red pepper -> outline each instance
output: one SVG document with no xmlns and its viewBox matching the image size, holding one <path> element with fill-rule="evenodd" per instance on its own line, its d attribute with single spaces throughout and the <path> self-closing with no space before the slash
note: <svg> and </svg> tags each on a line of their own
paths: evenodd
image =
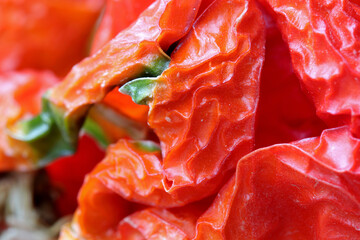
<svg viewBox="0 0 360 240">
<path fill-rule="evenodd" d="M 359 5 L 352 1 L 310 1 L 288 0 L 284 1 L 270 0 L 266 0 L 275 15 L 278 24 L 284 37 L 289 45 L 291 55 L 294 68 L 298 74 L 307 93 L 311 98 L 315 105 L 318 116 L 322 118 L 329 126 L 340 126 L 346 124 L 351 126 L 353 134 L 360 136 L 360 48 L 360 9 Z"/>
<path fill-rule="evenodd" d="M 325 130 L 320 137 L 307 139 L 289 144 L 281 144 L 257 150 L 241 159 L 237 165 L 236 174 L 222 189 L 212 205 L 198 221 L 197 226 L 197 239 L 233 239 L 238 238 L 253 239 L 360 239 L 360 201 L 359 182 L 360 172 L 358 164 L 360 160 L 360 140 L 352 137 L 347 126 L 335 129 Z"/>
<path fill-rule="evenodd" d="M 146 0 L 128 5 L 128 0 L 110 1 L 95 39 L 94 54 L 74 67 L 62 83 L 51 89 L 43 99 L 43 112 L 29 120 L 17 120 L 39 113 L 38 95 L 57 78 L 49 73 L 0 73 L 0 111 L 3 115 L 0 125 L 0 170 L 22 170 L 45 165 L 59 156 L 70 154 L 75 150 L 78 135 L 81 127 L 92 131 L 104 145 L 116 142 L 108 148 L 106 156 L 86 177 L 78 197 L 79 204 L 72 221 L 63 228 L 60 239 L 215 239 L 360 239 L 360 193 L 359 188 L 360 135 L 359 34 L 360 6 L 353 1 L 313 1 L 263 0 L 259 1 L 272 15 L 259 11 L 254 0 L 158 0 L 141 13 L 152 0 Z M 76 155 L 61 159 L 47 169 L 53 182 L 66 190 L 57 203 L 61 213 L 70 213 L 75 207 L 74 198 L 84 175 L 104 155 L 88 137 L 82 137 Z M 147 123 L 154 131 L 156 141 L 137 141 L 147 135 Z M 117 92 L 119 87 L 121 92 L 130 95 L 136 103 L 150 105 L 143 108 L 129 102 L 129 98 Z M 135 9 L 134 15 L 123 14 L 116 20 L 116 14 L 127 9 Z M 304 138 L 322 133 L 320 137 Z M 5 56 L 5 67 L 10 58 Z M 123 31 L 134 20 L 133 24 Z"/>
<path fill-rule="evenodd" d="M 138 105 L 133 102 L 130 97 L 119 92 L 117 88 L 115 88 L 106 95 L 102 102 L 105 106 L 109 107 L 128 120 L 132 120 L 139 123 L 135 128 L 139 129 L 141 133 L 139 134 L 134 134 L 132 130 L 134 127 L 124 126 L 119 128 L 115 126 L 106 118 L 96 110 L 90 111 L 90 118 L 96 122 L 100 128 L 101 127 L 109 142 L 115 142 L 119 139 L 125 137 L 130 137 L 134 139 L 137 139 L 145 137 L 148 131 L 146 128 L 148 106 Z M 106 9 L 100 23 L 99 27 L 96 32 L 92 45 L 92 53 L 94 53 L 100 49 L 120 32 L 126 28 L 138 18 L 138 16 L 155 0 L 143 0 L 139 1 L 121 0 L 107 0 Z"/>
<path fill-rule="evenodd" d="M 260 96 L 259 105 L 256 118 L 256 135 L 255 139 L 257 148 L 262 147 L 269 146 L 273 144 L 289 142 L 305 138 L 319 135 L 326 126 L 316 115 L 315 108 L 312 103 L 303 92 L 300 85 L 300 80 L 297 76 L 293 68 L 288 47 L 288 46 L 283 40 L 280 32 L 273 17 L 263 9 L 262 13 L 264 17 L 266 26 L 266 50 L 264 66 L 261 74 L 260 83 Z"/>
<path fill-rule="evenodd" d="M 163 160 L 157 146 L 150 142 L 137 142 L 122 140 L 108 149 L 107 156 L 89 175 L 80 192 L 79 205 L 72 227 L 77 229 L 79 237 L 94 238 L 109 231 L 113 231 L 129 209 L 123 199 L 158 207 L 172 207 L 184 205 L 215 193 L 228 177 L 233 173 L 237 160 L 252 150 L 254 145 L 254 130 L 255 114 L 258 98 L 260 72 L 264 56 L 264 32 L 260 12 L 252 1 L 233 1 L 215 1 L 196 21 L 192 30 L 179 44 L 173 53 L 169 68 L 157 79 L 153 97 L 149 99 L 150 104 L 149 123 L 161 140 Z M 151 80 L 151 78 L 130 82 L 124 89 L 131 89 L 134 83 Z M 93 225 L 102 218 L 102 225 Z M 100 199 L 104 204 L 98 205 L 96 199 Z"/>
<path fill-rule="evenodd" d="M 90 176 L 87 180 L 87 189 L 83 188 L 79 196 L 85 207 L 95 211 L 88 211 L 82 212 L 85 208 L 79 208 L 76 213 L 72 223 L 64 226 L 60 236 L 60 240 L 73 240 L 85 238 L 88 239 L 152 239 L 192 239 L 195 235 L 197 219 L 201 216 L 211 203 L 214 198 L 208 198 L 182 207 L 165 209 L 152 207 L 147 207 L 134 203 L 126 202 L 104 185 L 102 185 L 98 179 Z M 98 224 L 100 218 L 105 220 Z M 98 205 L 104 206 L 100 209 Z"/>
<path fill-rule="evenodd" d="M 177 199 L 185 203 L 200 199 L 215 192 L 233 170 L 238 159 L 252 150 L 254 146 L 254 129 L 255 115 L 259 94 L 259 78 L 264 56 L 264 33 L 263 24 L 260 12 L 252 1 L 215 1 L 197 20 L 192 30 L 178 46 L 172 55 L 169 68 L 156 80 L 159 85 L 154 91 L 153 99 L 150 103 L 149 124 L 154 130 L 160 140 L 163 159 L 159 162 L 162 166 L 164 176 L 163 180 L 164 190 Z"/>
</svg>

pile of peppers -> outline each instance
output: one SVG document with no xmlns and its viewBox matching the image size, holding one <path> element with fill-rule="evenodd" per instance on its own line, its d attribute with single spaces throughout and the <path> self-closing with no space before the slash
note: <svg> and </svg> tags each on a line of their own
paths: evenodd
<svg viewBox="0 0 360 240">
<path fill-rule="evenodd" d="M 165 239 L 184 240 L 237 239 L 360 239 L 360 3 L 355 0 L 129 0 L 33 0 L 29 1 L 3 0 L 0 4 L 0 164 L 0 189 L 6 181 L 6 194 L 0 195 L 0 211 L 5 206 L 5 217 L 0 217 L 0 240 L 29 237 L 36 231 L 32 239 L 88 240 Z M 36 199 L 27 201 L 28 215 L 47 220 L 47 224 L 21 224 L 21 211 L 15 211 L 13 200 L 25 190 L 27 195 L 40 191 L 36 184 L 40 171 L 47 184 L 48 201 Z M 24 189 L 13 195 L 11 188 Z M 32 190 L 24 183 L 34 181 Z M 60 218 L 72 213 L 70 220 Z"/>
</svg>

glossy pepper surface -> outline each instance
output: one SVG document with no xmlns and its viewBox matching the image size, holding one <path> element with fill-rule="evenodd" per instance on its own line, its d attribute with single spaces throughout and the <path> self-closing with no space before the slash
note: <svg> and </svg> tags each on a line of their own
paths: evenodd
<svg viewBox="0 0 360 240">
<path fill-rule="evenodd" d="M 166 0 L 150 1 L 108 0 L 91 48 L 92 55 L 75 66 L 62 83 L 53 88 L 44 95 L 42 112 L 35 117 L 29 118 L 40 112 L 39 95 L 56 78 L 50 73 L 23 72 L 18 76 L 36 76 L 36 80 L 21 80 L 12 73 L 0 73 L 0 86 L 5 86 L 0 101 L 0 112 L 4 112 L 3 125 L 0 129 L 0 151 L 6 157 L 0 159 L 0 166 L 5 170 L 19 170 L 46 165 L 58 157 L 75 152 L 78 139 L 79 143 L 77 154 L 59 159 L 46 168 L 52 182 L 64 190 L 57 203 L 58 210 L 64 214 L 74 210 L 74 198 L 85 173 L 95 166 L 85 178 L 78 196 L 78 206 L 70 223 L 64 225 L 60 235 L 60 240 L 169 239 L 360 239 L 359 164 L 360 159 L 358 59 L 359 45 L 359 6 L 356 1 L 334 0 L 327 1 L 249 0 Z M 82 131 L 89 133 L 107 150 L 105 155 Z"/>
<path fill-rule="evenodd" d="M 360 104 L 360 84 L 359 80 L 360 72 L 360 8 L 356 1 L 350 1 L 346 0 L 342 1 L 315 1 L 311 0 L 303 1 L 289 1 L 267 0 L 268 5 L 273 12 L 284 37 L 289 45 L 291 55 L 294 68 L 299 76 L 307 93 L 314 103 L 318 114 L 329 126 L 338 126 L 346 124 L 350 125 L 353 133 L 359 137 L 360 131 Z"/>
<path fill-rule="evenodd" d="M 129 80 L 144 75 L 158 75 L 166 65 L 168 58 L 164 52 L 169 48 L 171 44 L 178 40 L 186 34 L 195 18 L 200 1 L 194 1 L 164 0 L 162 1 L 157 1 L 143 13 L 131 27 L 123 31 L 94 55 L 86 59 L 74 67 L 62 83 L 52 90 L 49 97 L 53 103 L 63 110 L 66 117 L 84 112 L 86 107 L 94 103 L 101 101 L 108 92 L 113 88 L 124 83 Z M 184 14 L 174 20 L 171 16 L 173 12 L 181 10 Z"/>
<path fill-rule="evenodd" d="M 326 126 L 319 118 L 316 114 L 315 106 L 302 90 L 300 84 L 301 80 L 296 74 L 291 61 L 288 45 L 283 41 L 281 33 L 275 21 L 274 17 L 270 15 L 266 9 L 262 8 L 262 13 L 265 20 L 266 34 L 266 51 L 264 64 L 260 80 L 260 97 L 256 120 L 256 134 L 255 136 L 256 148 L 268 146 L 279 143 L 285 143 L 319 135 Z"/>
<path fill-rule="evenodd" d="M 280 144 L 257 150 L 241 159 L 238 163 L 235 176 L 225 185 L 212 205 L 203 216 L 199 218 L 197 225 L 197 239 L 233 239 L 237 238 L 258 239 L 356 239 L 360 237 L 359 227 L 360 223 L 360 199 L 358 182 L 359 176 L 360 139 L 352 137 L 348 127 L 337 128 L 325 130 L 320 137 L 306 139 L 288 144 Z"/>
<path fill-rule="evenodd" d="M 112 89 L 105 97 L 95 108 L 90 110 L 87 122 L 85 122 L 85 128 L 88 130 L 89 123 L 96 126 L 102 133 L 104 142 L 111 143 L 115 142 L 120 138 L 143 139 L 148 135 L 147 120 L 148 106 L 135 104 L 130 97 L 119 92 L 117 88 Z M 100 49 L 120 32 L 131 25 L 138 17 L 154 0 L 131 1 L 129 0 L 107 0 L 106 7 L 97 30 L 94 37 L 91 48 L 91 52 L 94 53 Z M 99 140 L 99 135 L 95 132 L 94 136 Z M 112 119 L 114 115 L 118 116 L 114 119 Z"/>
</svg>

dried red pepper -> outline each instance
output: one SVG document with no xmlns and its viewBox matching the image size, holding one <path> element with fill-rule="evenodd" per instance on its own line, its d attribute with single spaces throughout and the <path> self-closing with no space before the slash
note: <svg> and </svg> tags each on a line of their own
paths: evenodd
<svg viewBox="0 0 360 240">
<path fill-rule="evenodd" d="M 110 231 L 114 232 L 118 223 L 126 216 L 129 203 L 122 199 L 159 207 L 169 207 L 180 206 L 213 194 L 233 171 L 237 160 L 254 148 L 254 118 L 258 97 L 260 72 L 264 55 L 264 35 L 261 15 L 254 2 L 248 1 L 215 1 L 197 20 L 192 30 L 180 43 L 173 53 L 169 67 L 156 79 L 147 78 L 137 79 L 128 83 L 121 89 L 133 95 L 136 102 L 150 102 L 149 124 L 159 136 L 162 146 L 162 152 L 153 142 L 137 142 L 122 140 L 109 148 L 106 158 L 90 173 L 80 192 L 79 205 L 72 226 L 77 229 L 79 236 L 94 238 Z M 95 225 L 98 219 L 102 219 L 102 225 Z M 95 204 L 100 199 L 106 206 Z M 211 31 L 216 26 L 223 31 Z"/>
<path fill-rule="evenodd" d="M 147 120 L 148 106 L 135 104 L 130 97 L 121 93 L 115 88 L 107 94 L 100 104 L 90 110 L 87 121 L 85 123 L 85 129 L 96 138 L 106 145 L 115 142 L 121 138 L 129 138 L 138 140 L 143 139 L 148 135 L 149 131 L 147 127 Z M 154 0 L 131 1 L 127 0 L 108 0 L 106 6 L 106 10 L 102 18 L 94 38 L 91 51 L 94 53 L 100 49 L 120 32 L 126 28 L 137 19 L 141 12 L 145 10 Z M 94 131 L 94 127 L 98 129 Z"/>
<path fill-rule="evenodd" d="M 87 239 L 155 239 L 161 238 L 172 239 L 192 239 L 195 235 L 196 221 L 210 205 L 214 198 L 209 198 L 180 207 L 168 209 L 149 207 L 126 201 L 100 182 L 99 179 L 93 176 L 89 176 L 86 180 L 86 184 L 82 189 L 79 196 L 80 201 L 82 204 L 75 214 L 72 223 L 64 226 L 61 233 L 60 239 L 64 240 Z M 99 224 L 98 219 L 104 220 Z M 104 207 L 100 209 L 98 205 L 102 205 Z"/>
<path fill-rule="evenodd" d="M 288 46 L 283 40 L 280 32 L 273 17 L 263 9 L 262 13 L 264 17 L 266 26 L 266 50 L 264 66 L 261 74 L 260 83 L 260 97 L 256 120 L 256 148 L 268 146 L 273 144 L 289 142 L 305 138 L 319 135 L 326 126 L 316 115 L 315 108 L 312 103 L 303 92 L 300 86 L 300 79 L 297 77 L 292 65 Z"/>
<path fill-rule="evenodd" d="M 122 196 L 130 200 L 153 205 L 167 207 L 181 205 L 204 197 L 214 192 L 234 168 L 238 157 L 239 158 L 253 149 L 254 117 L 258 95 L 258 80 L 263 58 L 263 47 L 264 42 L 260 15 L 254 4 L 250 4 L 244 11 L 244 3 L 233 2 L 224 3 L 216 2 L 194 23 L 194 28 L 173 53 L 169 68 L 157 79 L 138 79 L 128 83 L 122 89 L 130 94 L 135 93 L 134 98 L 136 102 L 150 100 L 149 123 L 161 141 L 163 160 L 157 155 L 152 154 L 152 147 L 144 158 L 134 144 L 122 141 L 109 150 L 108 157 L 92 172 L 105 184 Z M 223 32 L 211 33 L 214 41 L 206 41 L 209 37 L 209 30 L 214 28 L 212 24 L 217 24 Z M 151 100 L 148 95 L 137 95 L 140 88 L 150 89 Z M 120 173 L 116 171 L 121 164 L 126 171 Z M 216 41 L 218 39 L 223 38 L 226 32 L 228 41 Z M 247 19 L 252 23 L 252 29 L 247 29 Z M 220 22 L 215 23 L 215 19 L 224 19 Z M 231 14 L 225 9 L 232 8 Z M 141 89 L 141 94 L 148 91 Z M 225 91 L 228 98 L 224 97 Z M 209 54 L 204 56 L 205 51 Z"/>
<path fill-rule="evenodd" d="M 198 221 L 197 226 L 197 239 L 232 239 L 236 238 L 267 239 L 359 239 L 360 213 L 359 174 L 360 140 L 352 137 L 347 126 L 335 129 L 325 130 L 320 137 L 307 139 L 289 144 L 281 144 L 257 150 L 240 160 L 237 166 L 236 175 L 225 185 L 212 205 Z"/>
<path fill-rule="evenodd" d="M 64 227 L 61 239 L 172 239 L 232 239 L 236 238 L 277 239 L 299 238 L 303 239 L 360 238 L 358 230 L 360 226 L 358 186 L 359 139 L 353 138 L 348 127 L 326 130 L 320 137 L 254 150 L 254 116 L 259 96 L 259 78 L 262 85 L 255 142 L 258 147 L 294 140 L 319 134 L 325 126 L 314 114 L 314 108 L 301 91 L 298 81 L 302 81 L 303 87 L 314 102 L 318 114 L 329 126 L 350 125 L 353 134 L 358 135 L 360 126 L 357 95 L 358 67 L 357 59 L 359 7 L 352 2 L 342 1 L 306 3 L 269 0 L 267 7 L 273 10 L 283 35 L 290 46 L 290 52 L 298 78 L 294 73 L 287 50 L 277 29 L 265 12 L 267 36 L 265 68 L 259 77 L 263 60 L 264 40 L 261 15 L 252 1 L 198 1 L 158 1 L 154 3 L 135 23 L 92 56 L 75 67 L 64 83 L 51 90 L 43 102 L 44 111 L 32 120 L 15 123 L 23 115 L 19 115 L 3 127 L 5 143 L 13 143 L 11 157 L 20 162 L 19 149 L 28 153 L 27 159 L 40 159 L 40 166 L 63 154 L 70 154 L 74 151 L 79 130 L 86 115 L 91 116 L 85 124 L 106 145 L 122 137 L 143 138 L 146 134 L 145 124 L 147 108 L 138 108 L 117 92 L 118 86 L 128 82 L 120 91 L 131 95 L 136 103 L 150 104 L 149 123 L 159 138 L 161 146 L 149 141 L 120 140 L 109 148 L 106 157 L 87 177 L 79 195 L 79 205 L 72 223 Z M 102 46 L 118 27 L 105 21 L 114 20 L 114 9 L 128 1 L 124 0 L 117 5 L 109 5 L 97 36 L 95 48 Z M 222 189 L 211 207 L 197 220 L 203 211 L 189 204 L 216 192 L 234 172 L 237 163 L 236 173 Z M 164 52 L 176 45 L 170 61 Z M 126 118 L 119 129 L 116 120 L 122 116 Z M 54 165 L 53 176 L 59 176 L 58 167 Z M 339 25 L 341 19 L 354 28 Z M 19 105 L 30 109 L 28 102 L 22 101 Z M 6 136 L 5 127 L 9 127 L 11 139 Z M 8 169 L 24 165 L 17 162 Z M 109 30 L 109 35 L 100 35 Z M 169 207 L 182 206 L 174 210 Z"/>
<path fill-rule="evenodd" d="M 225 2 L 215 1 L 199 18 L 188 35 L 180 44 L 171 56 L 170 66 L 161 76 L 154 80 L 148 79 L 156 84 L 152 99 L 150 99 L 149 126 L 153 128 L 160 140 L 163 159 L 158 161 L 162 166 L 164 190 L 174 197 L 185 203 L 199 199 L 214 192 L 234 167 L 238 158 L 251 151 L 254 143 L 254 116 L 258 100 L 259 82 L 259 76 L 263 60 L 264 40 L 262 19 L 258 10 L 252 1 L 231 1 Z M 131 87 L 138 81 L 149 81 L 145 79 L 131 82 L 121 88 L 132 93 Z M 135 101 L 139 101 L 136 94 L 139 89 L 135 88 Z M 132 178 L 135 176 L 126 176 Z"/>
<path fill-rule="evenodd" d="M 343 1 L 313 1 L 309 0 L 303 1 L 287 1 L 267 0 L 268 5 L 272 10 L 284 37 L 289 45 L 291 55 L 294 68 L 298 74 L 307 93 L 314 102 L 318 115 L 330 126 L 340 126 L 346 124 L 350 125 L 354 134 L 360 136 L 360 84 L 359 80 L 360 74 L 360 33 L 360 9 L 359 5 L 352 1 L 347 0 Z"/>
</svg>

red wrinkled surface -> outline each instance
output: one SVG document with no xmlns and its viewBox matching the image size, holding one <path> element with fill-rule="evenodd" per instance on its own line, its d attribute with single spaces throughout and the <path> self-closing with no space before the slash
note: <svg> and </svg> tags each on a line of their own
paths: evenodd
<svg viewBox="0 0 360 240">
<path fill-rule="evenodd" d="M 170 66 L 159 78 L 160 86 L 155 90 L 153 102 L 150 103 L 149 124 L 154 130 L 160 140 L 163 159 L 162 165 L 165 176 L 164 183 L 165 191 L 173 195 L 178 195 L 184 202 L 196 200 L 214 192 L 233 169 L 238 158 L 251 151 L 254 144 L 254 123 L 259 91 L 259 79 L 264 53 L 264 35 L 261 14 L 252 2 L 227 1 L 227 2 L 215 1 L 199 18 L 186 38 L 180 43 L 171 56 Z"/>
<path fill-rule="evenodd" d="M 94 38 L 91 48 L 91 52 L 94 53 L 100 49 L 109 41 L 117 35 L 118 33 L 126 28 L 138 18 L 138 16 L 155 0 L 130 1 L 132 0 L 108 0 L 106 4 L 106 9 L 96 32 Z M 135 104 L 130 97 L 121 93 L 115 88 L 106 95 L 102 102 L 104 104 L 110 107 L 123 116 L 140 123 L 145 126 L 147 120 L 148 106 Z M 106 130 L 108 136 L 112 135 L 111 142 L 114 142 L 121 137 L 128 136 L 126 132 L 122 131 L 114 134 L 110 129 L 114 129 L 114 125 L 109 127 L 105 126 Z M 98 120 L 98 123 L 103 126 L 105 125 L 109 125 L 109 121 Z M 100 118 L 98 117 L 92 115 L 96 118 Z"/>
<path fill-rule="evenodd" d="M 360 140 L 352 137 L 348 128 L 343 127 L 338 129 L 325 130 L 320 137 L 307 139 L 290 144 L 281 144 L 257 150 L 243 158 L 238 162 L 236 174 L 221 191 L 213 204 L 204 215 L 199 218 L 197 225 L 197 239 L 229 239 L 240 238 L 263 239 L 358 239 L 360 235 L 359 229 L 360 225 L 360 197 L 358 189 L 359 174 Z"/>
<path fill-rule="evenodd" d="M 53 88 L 50 97 L 55 104 L 64 109 L 66 115 L 81 113 L 91 104 L 101 101 L 110 90 L 116 86 L 123 84 L 128 80 L 133 78 L 137 75 L 142 72 L 144 67 L 150 64 L 163 55 L 162 49 L 166 50 L 173 43 L 185 35 L 188 31 L 194 19 L 200 4 L 200 0 L 193 1 L 167 0 L 162 0 L 154 3 L 145 11 L 140 16 L 131 26 L 117 35 L 114 39 L 109 42 L 95 54 L 85 59 L 74 67 L 62 82 L 55 88 Z M 184 13 L 176 18 L 172 18 L 172 14 L 180 9 Z"/>
<path fill-rule="evenodd" d="M 276 17 L 277 22 L 281 29 L 283 35 L 289 45 L 291 55 L 294 68 L 297 72 L 308 94 L 314 102 L 318 114 L 330 126 L 337 126 L 345 124 L 350 125 L 354 134 L 360 136 L 360 82 L 359 78 L 360 74 L 360 6 L 354 2 L 346 0 L 342 1 L 333 0 L 331 1 L 316 1 L 312 0 L 300 1 L 288 1 L 266 0 Z"/>
<path fill-rule="evenodd" d="M 154 99 L 150 104 L 149 123 L 161 140 L 161 154 L 139 149 L 136 143 L 122 140 L 108 149 L 107 156 L 89 175 L 80 193 L 79 206 L 75 219 L 80 236 L 93 237 L 97 236 L 107 228 L 115 232 L 116 220 L 124 217 L 116 211 L 107 210 L 92 203 L 99 196 L 106 202 L 120 196 L 128 200 L 158 207 L 169 207 L 180 206 L 213 194 L 230 176 L 235 166 L 237 159 L 251 151 L 254 145 L 254 123 L 259 91 L 259 79 L 264 53 L 264 37 L 260 13 L 253 3 L 232 1 L 226 2 L 218 1 L 213 4 L 201 15 L 188 35 L 180 43 L 171 56 L 170 66 L 159 78 L 160 85 L 155 92 Z M 93 194 L 93 184 L 96 180 L 107 192 L 111 189 L 115 194 Z M 104 227 L 95 232 L 93 223 L 101 217 Z M 216 155 L 210 150 L 215 148 L 218 150 Z M 203 149 L 192 157 L 196 149 Z M 204 130 L 200 131 L 199 126 L 201 122 Z M 222 38 L 227 41 L 216 41 Z M 220 23 L 217 19 L 224 19 Z M 225 91 L 229 97 L 224 96 Z M 226 11 L 230 8 L 231 12 Z M 252 27 L 248 28 L 249 23 Z"/>
<path fill-rule="evenodd" d="M 269 146 L 278 143 L 284 143 L 320 135 L 321 131 L 326 128 L 325 124 L 316 116 L 316 112 L 314 106 L 301 89 L 300 80 L 297 76 L 292 65 L 288 45 L 282 40 L 281 33 L 277 26 L 273 17 L 263 9 L 262 13 L 264 17 L 266 26 L 266 51 L 265 60 L 261 76 L 260 91 L 260 97 L 257 115 L 256 130 L 256 148 Z"/>
</svg>

